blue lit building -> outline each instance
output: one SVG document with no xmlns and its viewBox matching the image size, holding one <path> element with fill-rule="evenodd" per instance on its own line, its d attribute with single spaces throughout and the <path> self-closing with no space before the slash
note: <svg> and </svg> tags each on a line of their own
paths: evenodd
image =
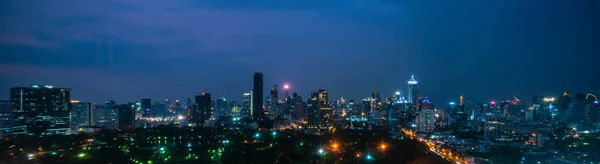
<svg viewBox="0 0 600 164">
<path fill-rule="evenodd" d="M 70 101 L 70 93 L 71 89 L 65 88 L 56 88 L 50 85 L 32 85 L 29 87 L 17 87 L 11 88 L 10 97 L 14 105 L 14 123 L 13 134 L 38 135 L 51 135 L 55 134 L 70 135 L 70 113 L 72 109 Z"/>
<path fill-rule="evenodd" d="M 0 103 L 0 138 L 4 138 L 3 137 L 11 134 L 12 132 L 13 122 L 14 120 L 13 115 L 14 105 L 13 107 L 13 102 L 9 101 L 1 100 Z"/>
</svg>

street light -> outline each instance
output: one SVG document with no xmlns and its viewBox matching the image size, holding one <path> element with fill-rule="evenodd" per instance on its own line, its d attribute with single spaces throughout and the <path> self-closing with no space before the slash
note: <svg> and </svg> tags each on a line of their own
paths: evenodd
<svg viewBox="0 0 600 164">
<path fill-rule="evenodd" d="M 324 152 L 325 151 L 321 148 L 318 150 L 319 154 L 323 154 Z"/>
</svg>

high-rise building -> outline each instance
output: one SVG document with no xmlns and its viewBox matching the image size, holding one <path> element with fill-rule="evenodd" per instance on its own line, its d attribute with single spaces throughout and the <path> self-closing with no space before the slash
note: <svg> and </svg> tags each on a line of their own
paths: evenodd
<svg viewBox="0 0 600 164">
<path fill-rule="evenodd" d="M 159 102 L 155 102 L 151 105 L 150 109 L 152 118 L 153 117 L 163 117 L 167 116 L 168 112 L 166 104 L 162 104 Z"/>
<path fill-rule="evenodd" d="M 425 133 L 431 133 L 433 132 L 435 127 L 434 124 L 434 111 L 430 109 L 424 109 L 419 112 L 419 114 L 417 128 L 418 131 Z"/>
<path fill-rule="evenodd" d="M 241 110 L 242 115 L 247 116 L 251 115 L 251 93 L 243 93 L 242 102 L 242 112 Z"/>
<path fill-rule="evenodd" d="M 321 127 L 328 127 L 332 125 L 333 123 L 333 112 L 332 107 L 329 101 L 328 96 L 327 90 L 323 89 L 319 89 L 318 92 L 318 101 L 319 115 L 320 123 Z"/>
<path fill-rule="evenodd" d="M 151 99 L 147 98 L 143 98 L 142 100 L 141 98 L 141 107 L 143 111 L 144 116 L 142 117 L 151 117 L 151 105 L 152 107 Z"/>
<path fill-rule="evenodd" d="M 588 125 L 596 125 L 598 122 L 598 110 L 600 110 L 600 106 L 596 96 L 590 93 L 588 93 L 588 94 L 586 97 L 586 105 L 585 120 L 585 124 Z"/>
<path fill-rule="evenodd" d="M 94 125 L 93 122 L 95 107 L 94 103 L 88 102 L 82 102 L 74 100 L 71 101 L 72 105 L 71 120 L 71 125 L 72 129 L 73 129 L 85 126 L 90 126 Z"/>
<path fill-rule="evenodd" d="M 319 96 L 318 92 L 312 92 L 311 95 L 310 99 L 307 100 L 307 105 L 305 113 L 305 117 L 307 121 L 310 130 L 311 129 L 316 129 L 318 126 L 320 121 L 319 116 Z"/>
<path fill-rule="evenodd" d="M 512 133 L 512 128 L 513 128 L 512 124 L 508 118 L 508 116 L 502 116 L 505 114 L 501 113 L 489 113 L 485 115 L 484 132 L 484 138 L 487 139 L 505 139 L 509 137 Z"/>
<path fill-rule="evenodd" d="M 135 122 L 134 124 L 135 116 L 135 105 L 132 103 L 128 104 L 126 104 L 118 105 L 118 125 L 119 129 L 124 130 L 130 130 L 135 129 Z"/>
<path fill-rule="evenodd" d="M 285 84 L 284 87 L 284 96 L 286 96 L 282 99 L 287 99 L 289 96 L 289 91 L 290 87 L 289 84 Z"/>
<path fill-rule="evenodd" d="M 273 114 L 275 118 L 279 118 L 282 114 L 280 110 L 279 112 L 278 105 L 278 100 L 279 102 L 278 95 L 278 85 L 274 84 L 270 91 L 270 97 L 271 101 L 268 103 L 267 104 L 269 107 L 269 111 Z"/>
<path fill-rule="evenodd" d="M 409 101 L 412 105 L 412 111 L 414 112 L 418 110 L 418 89 L 418 83 L 415 79 L 414 76 L 411 76 L 411 80 L 410 78 L 408 82 L 408 103 Z"/>
<path fill-rule="evenodd" d="M 575 94 L 574 99 L 574 105 L 572 109 L 570 121 L 568 122 L 576 124 L 580 124 L 585 121 L 585 116 L 587 103 L 586 100 L 586 95 L 582 93 L 577 93 L 579 94 Z"/>
<path fill-rule="evenodd" d="M 262 117 L 263 113 L 263 74 L 259 72 L 255 72 L 253 77 L 253 81 L 252 100 L 252 112 L 253 118 L 254 120 L 258 120 L 258 118 Z"/>
<path fill-rule="evenodd" d="M 95 125 L 98 126 L 102 127 L 105 129 L 119 129 L 119 109 L 115 101 L 113 100 L 107 100 L 104 104 L 99 106 L 95 113 L 96 121 Z"/>
<path fill-rule="evenodd" d="M 0 100 L 0 139 L 2 139 L 6 136 L 12 134 L 12 129 L 14 120 L 13 113 L 14 108 L 13 103 L 14 102 L 10 101 Z"/>
<path fill-rule="evenodd" d="M 200 95 L 196 95 L 195 100 L 196 104 L 194 109 L 191 114 L 191 118 L 190 121 L 197 126 L 202 126 L 209 120 L 213 113 L 213 111 L 211 107 L 211 94 L 209 93 L 201 93 Z"/>
<path fill-rule="evenodd" d="M 226 99 L 227 98 L 221 97 L 216 100 L 215 109 L 216 110 L 215 114 L 215 118 L 220 118 L 217 116 L 229 116 L 231 112 L 231 107 L 230 109 L 229 104 Z"/>
<path fill-rule="evenodd" d="M 570 119 L 571 115 L 572 104 L 573 100 L 571 96 L 568 91 L 564 91 L 563 95 L 560 97 L 559 97 L 556 108 L 557 108 L 558 112 L 558 120 L 563 121 L 567 121 Z"/>
<path fill-rule="evenodd" d="M 70 135 L 70 113 L 72 108 L 70 101 L 70 89 L 66 88 L 56 88 L 50 85 L 32 85 L 29 87 L 19 87 L 11 88 L 11 92 L 10 96 L 15 108 L 14 109 L 14 123 L 13 134 L 40 135 L 48 135 L 57 134 Z"/>
</svg>

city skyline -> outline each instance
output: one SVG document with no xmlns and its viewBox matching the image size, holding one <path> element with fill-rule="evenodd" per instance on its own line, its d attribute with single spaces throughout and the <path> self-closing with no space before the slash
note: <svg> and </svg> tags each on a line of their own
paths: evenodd
<svg viewBox="0 0 600 164">
<path fill-rule="evenodd" d="M 168 2 L 106 1 L 85 3 L 74 1 L 68 3 L 3 1 L 1 6 L 0 21 L 8 26 L 0 26 L 0 89 L 6 92 L 18 82 L 22 87 L 31 84 L 47 84 L 73 89 L 72 97 L 83 101 L 100 102 L 110 99 L 125 103 L 143 98 L 162 99 L 167 98 L 184 100 L 202 92 L 237 100 L 252 89 L 252 72 L 264 72 L 264 85 L 290 83 L 290 93 L 296 92 L 304 97 L 309 97 L 310 92 L 323 88 L 328 90 L 332 98 L 362 99 L 376 90 L 388 96 L 399 90 L 405 96 L 407 76 L 414 75 L 419 81 L 419 93 L 437 102 L 457 99 L 461 95 L 478 102 L 494 99 L 509 99 L 514 95 L 527 100 L 534 94 L 558 96 L 564 89 L 574 93 L 598 93 L 600 89 L 598 85 L 600 70 L 594 67 L 600 59 L 595 39 L 599 34 L 598 11 L 590 6 L 599 6 L 598 1 L 553 1 L 452 2 L 352 1 L 283 1 L 262 0 L 250 2 L 205 1 L 201 2 Z M 0 94 L 0 99 L 8 100 L 9 94 Z"/>
</svg>

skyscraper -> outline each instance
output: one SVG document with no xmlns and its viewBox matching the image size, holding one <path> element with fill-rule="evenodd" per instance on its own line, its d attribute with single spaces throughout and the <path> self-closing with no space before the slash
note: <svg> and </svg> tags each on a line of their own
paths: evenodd
<svg viewBox="0 0 600 164">
<path fill-rule="evenodd" d="M 243 93 L 242 102 L 242 115 L 246 116 L 251 115 L 251 93 Z"/>
<path fill-rule="evenodd" d="M 147 98 L 143 98 L 142 100 L 141 98 L 141 109 L 143 110 L 144 116 L 142 117 L 151 117 L 151 108 L 152 104 L 151 103 L 151 99 Z"/>
<path fill-rule="evenodd" d="M 586 105 L 585 120 L 585 124 L 588 125 L 593 125 L 597 124 L 598 120 L 598 110 L 600 110 L 599 102 L 597 101 L 597 97 L 594 95 L 590 93 L 588 93 L 588 95 L 586 97 Z"/>
<path fill-rule="evenodd" d="M 14 109 L 13 102 L 10 101 L 0 100 L 0 139 L 12 133 L 13 121 L 14 121 L 13 112 Z"/>
<path fill-rule="evenodd" d="M 29 87 L 19 87 L 11 88 L 10 96 L 15 108 L 14 111 L 14 128 L 13 134 L 42 135 L 61 134 L 66 135 L 70 134 L 70 113 L 72 108 L 70 101 L 70 89 L 66 88 L 55 88 L 50 85 L 32 85 Z"/>
<path fill-rule="evenodd" d="M 118 125 L 119 129 L 124 130 L 131 130 L 135 128 L 135 122 L 134 124 L 135 116 L 135 105 L 132 103 L 128 104 L 126 104 L 118 105 Z"/>
<path fill-rule="evenodd" d="M 305 113 L 305 117 L 308 123 L 309 127 L 309 129 L 315 129 L 318 127 L 319 123 L 319 96 L 318 92 L 312 92 L 311 95 L 310 99 L 307 100 L 307 105 Z"/>
<path fill-rule="evenodd" d="M 419 116 L 417 128 L 418 131 L 426 133 L 431 133 L 433 132 L 435 127 L 434 124 L 434 111 L 430 109 L 422 109 L 424 110 L 420 111 Z"/>
<path fill-rule="evenodd" d="M 256 120 L 263 115 L 263 74 L 259 72 L 255 72 L 253 77 L 253 81 L 252 100 L 252 113 L 254 120 Z"/>
<path fill-rule="evenodd" d="M 413 111 L 417 111 L 418 109 L 418 103 L 419 105 L 418 98 L 418 83 L 414 78 L 414 76 L 411 76 L 411 80 L 410 78 L 408 82 L 407 81 L 408 85 L 408 103 L 409 101 L 412 105 L 412 109 Z"/>
<path fill-rule="evenodd" d="M 211 94 L 209 93 L 201 93 L 200 95 L 196 95 L 195 100 L 195 107 L 193 111 L 192 109 L 191 117 L 190 121 L 197 126 L 201 126 L 205 124 L 209 119 L 212 115 L 213 112 L 211 106 Z"/>
<path fill-rule="evenodd" d="M 270 97 L 271 101 L 266 105 L 268 105 L 270 109 L 269 109 L 272 114 L 276 117 L 274 118 L 279 118 L 282 114 L 280 110 L 278 109 L 278 105 L 277 105 L 279 100 L 278 97 L 278 85 L 274 84 L 270 91 Z"/>
<path fill-rule="evenodd" d="M 327 127 L 333 124 L 333 111 L 330 103 L 329 102 L 327 90 L 323 89 L 319 89 L 318 92 L 318 101 L 319 115 L 320 123 L 321 127 Z"/>
</svg>

